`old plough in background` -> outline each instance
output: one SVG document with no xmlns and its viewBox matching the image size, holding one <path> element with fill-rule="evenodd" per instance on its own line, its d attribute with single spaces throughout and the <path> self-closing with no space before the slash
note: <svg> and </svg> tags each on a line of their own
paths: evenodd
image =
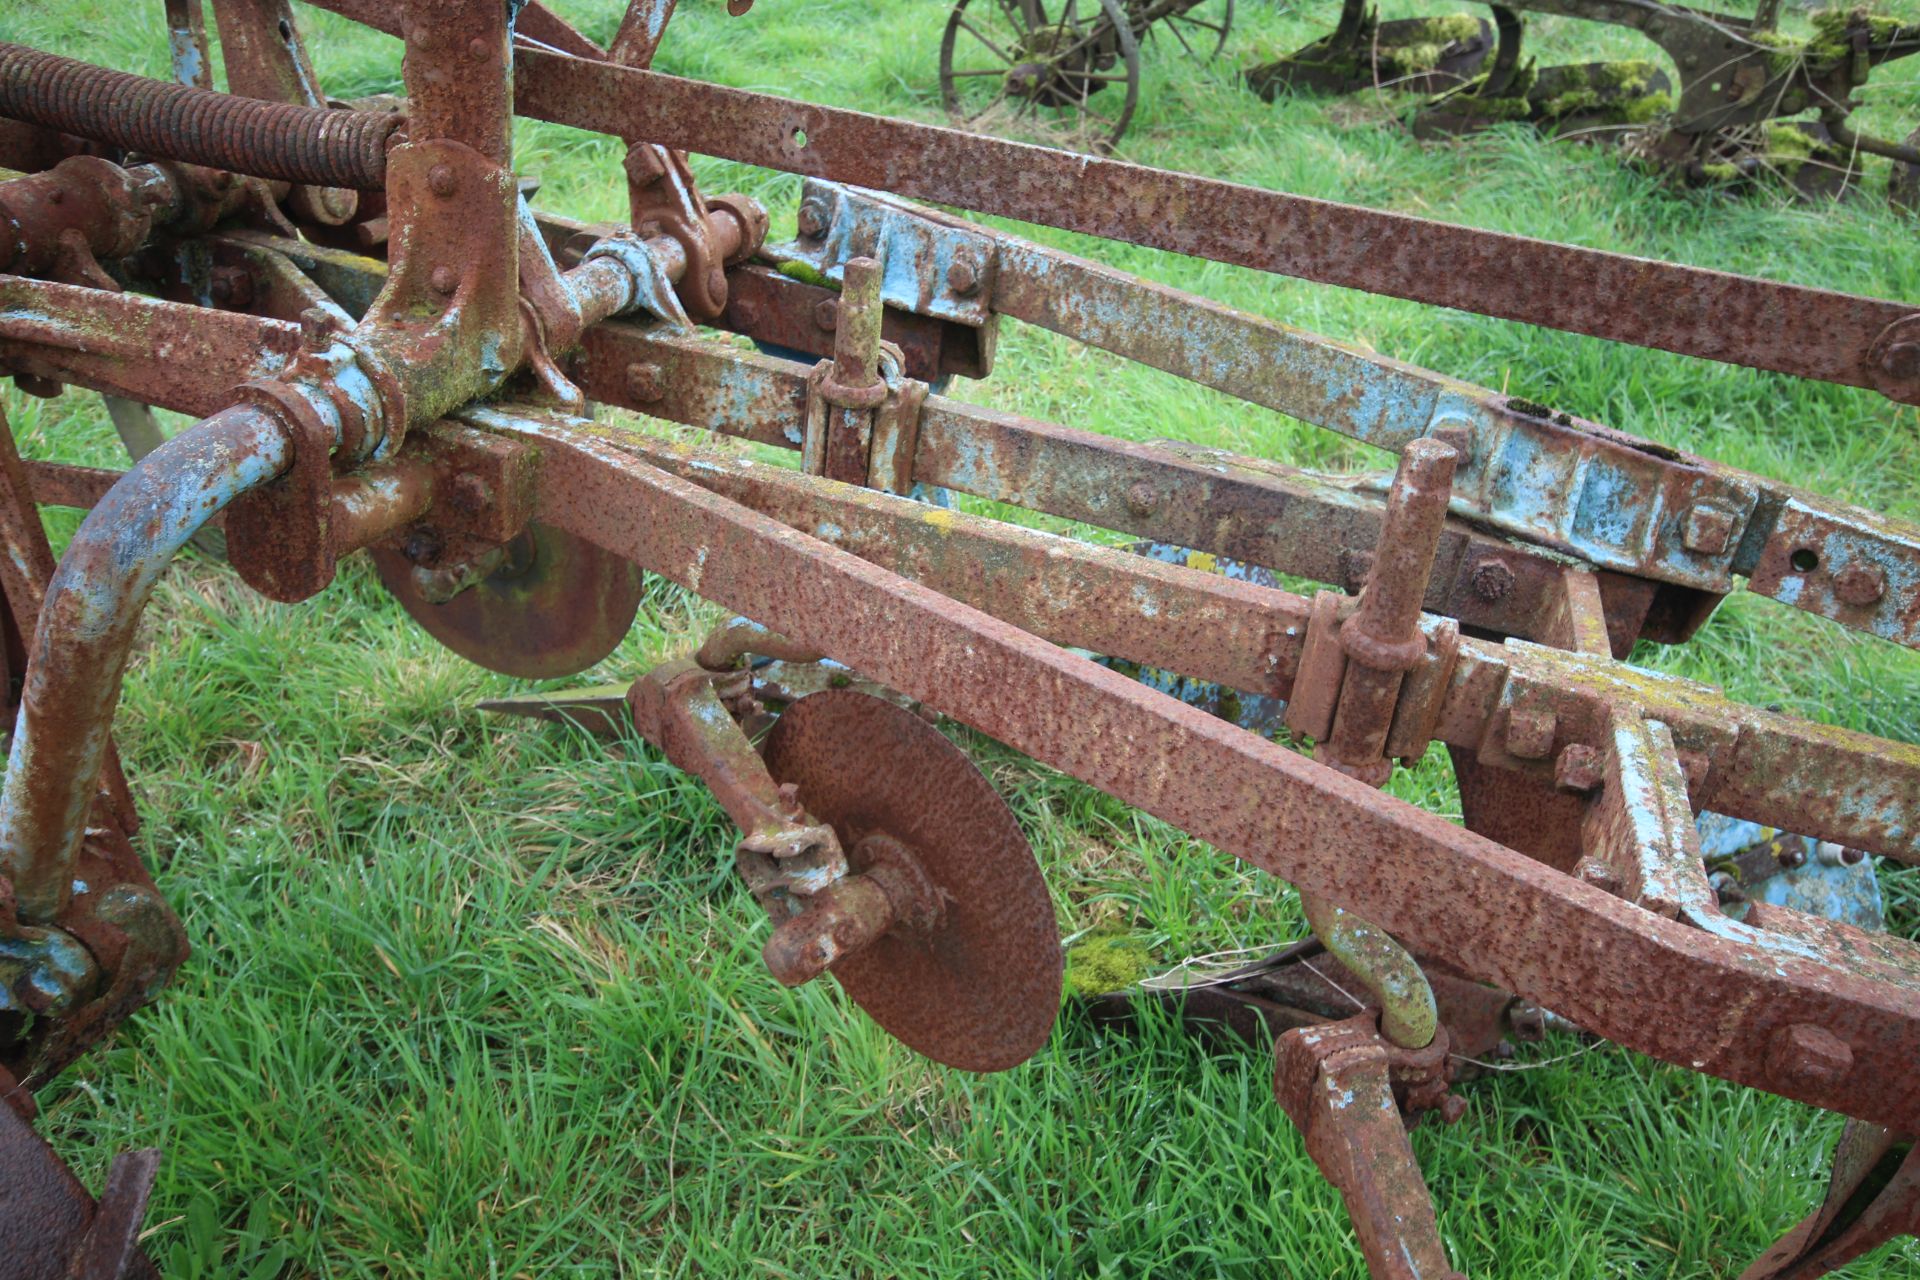
<svg viewBox="0 0 1920 1280">
<path fill-rule="evenodd" d="M 1561 136 L 1619 143 L 1634 157 L 1696 185 L 1745 183 L 1772 174 L 1806 195 L 1836 196 L 1856 181 L 1864 155 L 1893 162 L 1889 196 L 1898 207 L 1914 208 L 1920 175 L 1920 128 L 1909 138 L 1879 138 L 1851 126 L 1858 93 L 1876 69 L 1920 52 L 1920 25 L 1872 6 L 1840 4 L 1813 12 L 1805 37 L 1780 30 L 1780 0 L 1762 0 L 1752 16 L 1650 0 L 1521 0 L 1491 6 L 1492 26 L 1463 14 L 1382 24 L 1364 0 L 1346 0 L 1336 30 L 1292 55 L 1248 70 L 1248 84 L 1267 99 L 1286 89 L 1339 93 L 1376 85 L 1410 92 L 1443 90 L 1410 113 L 1413 132 L 1426 138 L 1468 132 L 1507 122 L 1528 122 Z M 1663 56 L 1540 67 L 1523 52 L 1527 14 L 1551 15 L 1632 29 L 1656 46 Z M 1435 85 L 1431 76 L 1451 71 L 1455 83 Z M 1435 68 L 1424 75 L 1410 72 L 1408 60 Z"/>
<path fill-rule="evenodd" d="M 740 831 L 736 868 L 770 920 L 762 957 L 782 984 L 831 976 L 879 1025 L 930 1058 L 976 1072 L 1016 1067 L 1047 1041 L 1061 1002 L 1062 950 L 1042 875 L 1007 804 L 931 720 L 949 716 L 1298 887 L 1315 937 L 1175 1002 L 1274 1044 L 1274 1093 L 1345 1202 L 1376 1276 L 1452 1272 L 1405 1129 L 1427 1112 L 1458 1118 L 1460 1071 L 1549 1016 L 1662 1060 L 1845 1115 L 1826 1199 L 1748 1274 L 1815 1276 L 1914 1226 L 1920 1211 L 1920 949 L 1851 915 L 1810 911 L 1764 889 L 1780 865 L 1854 869 L 1920 859 L 1920 749 L 1741 702 L 1622 662 L 1634 643 L 1682 644 L 1737 590 L 1906 649 L 1920 647 L 1920 528 L 1052 250 L 910 199 L 1920 402 L 1920 307 L 1424 221 L 652 73 L 671 0 L 638 0 L 604 50 L 535 2 L 330 0 L 323 6 L 405 40 L 405 97 L 338 103 L 318 83 L 285 0 L 215 0 L 228 92 L 212 91 L 201 6 L 170 0 L 175 84 L 0 43 L 0 296 L 0 365 L 30 394 L 107 394 L 142 456 L 125 473 L 23 458 L 0 432 L 0 567 L 13 728 L 0 817 L 0 1257 L 21 1277 L 143 1275 L 138 1235 L 155 1154 L 124 1155 L 95 1200 L 30 1129 L 34 1093 L 163 990 L 188 953 L 188 933 L 134 851 L 137 816 L 112 743 L 113 716 L 143 608 L 171 557 L 218 522 L 234 572 L 273 601 L 310 600 L 357 550 L 429 633 L 483 667 L 532 678 L 579 673 L 615 649 L 657 574 L 739 616 L 622 690 L 505 704 L 644 738 L 708 786 Z M 1391 475 L 1337 480 L 1178 442 L 1139 444 L 969 404 L 935 389 L 989 372 L 1006 316 L 1398 455 Z M 630 218 L 593 226 L 533 208 L 513 164 L 515 113 L 623 139 Z M 925 486 L 1326 584 L 1307 594 L 915 500 Z M 699 190 L 688 151 L 804 176 L 793 241 L 775 244 L 757 201 Z M 1169 696 L 1108 664 L 1130 664 L 1272 702 L 1307 754 Z M 1437 743 L 1453 757 L 1464 826 L 1379 790 Z M 1798 836 L 1759 851 L 1702 838 L 1699 811 Z M 37 513 L 46 504 L 91 509 L 56 565 Z M 689 446 L 602 405 L 765 448 Z M 200 419 L 156 448 L 143 406 Z"/>
</svg>

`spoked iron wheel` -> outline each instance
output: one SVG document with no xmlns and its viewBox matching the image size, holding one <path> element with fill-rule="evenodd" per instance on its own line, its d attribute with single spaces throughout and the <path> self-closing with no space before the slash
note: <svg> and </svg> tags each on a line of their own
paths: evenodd
<svg viewBox="0 0 1920 1280">
<path fill-rule="evenodd" d="M 1236 0 L 1207 0 L 1185 7 L 1185 0 L 1173 0 L 1171 6 L 1164 0 L 1135 0 L 1134 11 L 1145 15 L 1148 21 L 1135 21 L 1132 25 L 1135 30 L 1144 29 L 1149 40 L 1157 38 L 1157 33 L 1162 26 L 1187 56 L 1204 65 L 1213 61 L 1223 49 L 1232 26 Z M 1171 8 L 1164 16 L 1154 17 L 1155 11 Z"/>
<path fill-rule="evenodd" d="M 1092 151 L 1108 153 L 1128 127 L 1138 98 L 1140 71 L 1138 43 L 1119 0 L 957 0 L 944 31 L 940 59 L 940 81 L 944 106 L 956 124 L 982 129 L 1040 127 L 1074 134 Z"/>
</svg>

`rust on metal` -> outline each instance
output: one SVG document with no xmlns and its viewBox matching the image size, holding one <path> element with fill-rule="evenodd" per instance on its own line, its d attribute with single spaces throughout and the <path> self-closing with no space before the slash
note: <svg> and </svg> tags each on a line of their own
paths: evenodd
<svg viewBox="0 0 1920 1280">
<path fill-rule="evenodd" d="M 117 1274 L 133 1266 L 150 1158 L 117 1166 L 100 1208 L 34 1161 L 31 1094 L 156 995 L 186 957 L 186 934 L 133 851 L 134 810 L 109 739 L 143 606 L 174 553 L 218 522 L 239 579 L 278 600 L 310 598 L 359 550 L 427 631 L 473 662 L 528 678 L 582 671 L 621 645 L 654 573 L 740 615 L 627 686 L 498 699 L 498 709 L 644 738 L 707 785 L 740 830 L 734 869 L 770 917 L 761 956 L 779 983 L 833 977 L 883 1028 L 935 1059 L 975 1071 L 1017 1066 L 1047 1041 L 1061 993 L 1061 948 L 1047 889 L 1012 812 L 932 717 L 941 712 L 1296 886 L 1321 936 L 1180 997 L 1250 1039 L 1279 1037 L 1276 1093 L 1348 1205 L 1376 1275 L 1450 1273 L 1404 1126 L 1423 1112 L 1457 1119 L 1460 1061 L 1542 1033 L 1546 1009 L 1648 1055 L 1848 1115 L 1827 1202 L 1762 1261 L 1754 1276 L 1815 1276 L 1915 1223 L 1912 1136 L 1920 1127 L 1920 946 L 1756 895 L 1740 895 L 1694 829 L 1697 809 L 1802 834 L 1801 848 L 1920 864 L 1920 748 L 1761 708 L 1619 661 L 1639 640 L 1683 644 L 1742 585 L 1839 626 L 1920 648 L 1920 529 L 905 203 L 904 197 L 1920 400 L 1920 312 L 1913 306 L 1548 244 L 701 84 L 645 71 L 674 5 L 638 0 L 605 52 L 537 3 L 335 0 L 323 5 L 404 37 L 406 97 L 341 108 L 324 92 L 287 0 L 217 0 L 231 95 L 211 92 L 198 4 L 167 7 L 175 86 L 0 44 L 0 156 L 24 173 L 0 184 L 0 368 L 30 394 L 105 393 L 136 460 L 126 471 L 20 458 L 0 421 L 0 688 L 19 691 L 0 816 L 0 1108 L 46 1210 L 18 1227 L 36 1274 Z M 967 404 L 934 385 L 990 372 L 999 317 L 1010 316 L 1399 454 L 1394 474 L 1322 476 L 1176 441 L 1141 444 Z M 606 131 L 627 143 L 628 220 L 602 227 L 531 211 L 513 167 L 515 113 Z M 804 186 L 792 246 L 767 246 L 768 212 L 747 197 L 702 192 L 685 149 L 835 181 Z M 1143 555 L 909 498 L 930 486 L 1164 544 Z M 1452 754 L 1466 828 L 1375 789 L 1438 742 Z M 1277 704 L 1313 757 L 1168 696 L 1191 680 Z M 702 430 L 700 444 L 593 417 L 595 401 Z M 36 504 L 89 510 L 56 567 Z M 148 405 L 201 419 L 162 443 Z M 798 452 L 802 467 L 776 466 L 719 438 Z M 1086 655 L 1151 669 L 1152 688 Z M 1276 572 L 1322 584 L 1316 595 L 1279 589 Z"/>
<path fill-rule="evenodd" d="M 857 1004 L 893 1035 L 932 1058 L 972 1071 L 999 1071 L 1023 1062 L 1045 1043 L 1057 1013 L 1064 963 L 1049 896 L 1027 843 L 1012 815 L 968 757 L 921 718 L 882 700 L 851 691 L 830 690 L 802 699 L 780 718 L 766 746 L 767 770 L 778 782 L 795 786 L 800 804 L 836 829 L 857 877 L 883 871 L 903 845 L 931 885 L 920 893 L 938 911 L 938 919 L 915 923 L 898 889 L 882 894 L 897 924 L 831 965 L 832 974 Z"/>
</svg>

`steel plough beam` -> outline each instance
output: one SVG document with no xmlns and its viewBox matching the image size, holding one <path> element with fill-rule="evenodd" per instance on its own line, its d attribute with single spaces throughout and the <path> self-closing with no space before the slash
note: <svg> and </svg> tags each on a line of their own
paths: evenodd
<svg viewBox="0 0 1920 1280">
<path fill-rule="evenodd" d="M 1796 934 L 1771 934 L 1727 921 L 1712 932 L 1641 909 L 998 620 L 632 457 L 606 427 L 492 409 L 466 418 L 540 447 L 540 517 L 810 646 L 1299 887 L 1349 905 L 1411 947 L 1454 957 L 1467 973 L 1538 1000 L 1593 1031 L 1658 1058 L 1898 1128 L 1920 1124 L 1920 1080 L 1906 1069 L 1920 1034 L 1920 970 L 1909 946 L 1890 943 L 1866 964 L 1841 962 Z M 1850 1066 L 1838 1075 L 1806 1071 L 1790 1051 L 1807 1027 L 1852 1046 Z"/>
<path fill-rule="evenodd" d="M 1898 376 L 1882 367 L 1880 344 L 1892 325 L 1917 316 L 1914 304 L 1863 297 L 1417 218 L 722 86 L 565 54 L 523 41 L 516 47 L 516 113 L 624 138 L 643 138 L 707 155 L 1324 283 L 1734 364 L 1877 390 L 1903 403 L 1920 403 L 1920 375 Z M 373 0 L 319 0 L 319 6 L 390 34 L 399 34 L 399 13 Z"/>
</svg>

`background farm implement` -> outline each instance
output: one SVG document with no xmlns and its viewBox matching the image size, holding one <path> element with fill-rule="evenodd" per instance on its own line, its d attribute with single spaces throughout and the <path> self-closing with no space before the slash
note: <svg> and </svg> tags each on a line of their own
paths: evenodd
<svg viewBox="0 0 1920 1280">
<path fill-rule="evenodd" d="M 735 868 L 770 920 L 763 961 L 788 986 L 830 975 L 877 1024 L 929 1058 L 974 1072 L 1016 1068 L 1046 1043 L 1061 1003 L 1062 951 L 1047 888 L 1014 813 L 934 720 L 964 724 L 1297 887 L 1315 937 L 1175 1002 L 1275 1046 L 1274 1094 L 1343 1198 L 1376 1276 L 1453 1273 L 1406 1129 L 1429 1111 L 1457 1120 L 1470 1061 L 1554 1017 L 1659 1059 L 1845 1115 L 1826 1202 L 1748 1273 L 1812 1277 L 1914 1227 L 1920 1210 L 1920 949 L 1760 890 L 1765 874 L 1701 839 L 1700 810 L 1804 836 L 1799 861 L 1870 874 L 1870 858 L 1920 859 L 1920 749 L 1743 702 L 1624 662 L 1635 643 L 1683 644 L 1741 590 L 1888 644 L 1920 649 L 1920 530 L 1895 520 L 1079 258 L 916 200 L 1920 402 L 1920 311 L 1912 305 L 1531 240 L 727 88 L 650 71 L 672 2 L 637 0 L 604 50 L 538 3 L 332 0 L 321 6 L 404 40 L 404 96 L 340 103 L 323 92 L 285 0 L 215 0 L 227 92 L 214 92 L 200 4 L 169 0 L 174 84 L 0 42 L 0 366 L 31 395 L 107 394 L 143 455 L 125 472 L 24 458 L 0 432 L 0 578 L 14 728 L 0 808 L 0 1249 L 27 1277 L 142 1275 L 138 1229 L 159 1156 L 124 1155 L 95 1200 L 32 1131 L 33 1094 L 162 991 L 188 954 L 189 933 L 134 851 L 139 819 L 111 735 L 143 608 L 173 555 L 217 524 L 235 574 L 273 601 L 312 600 L 358 550 L 423 629 L 473 663 L 530 679 L 575 675 L 614 652 L 659 576 L 739 616 L 625 687 L 504 699 L 497 708 L 642 738 L 708 787 L 740 832 Z M 1005 317 L 1397 455 L 1390 473 L 1335 478 L 1176 441 L 1133 443 L 940 395 L 951 376 L 989 376 Z M 594 225 L 540 209 L 513 165 L 515 114 L 621 138 L 630 217 Z M 912 499 L 923 485 L 1270 571 L 1236 577 Z M 1228 723 L 1085 655 L 1280 703 L 1290 743 Z M 801 176 L 791 241 L 753 198 L 701 192 L 689 151 Z M 1437 742 L 1451 755 L 1464 826 L 1380 790 Z M 1103 6 L 1113 39 L 1070 31 L 1086 88 L 1131 27 Z M 42 505 L 90 511 L 57 565 L 38 516 Z M 155 447 L 144 405 L 199 419 Z"/>
</svg>

